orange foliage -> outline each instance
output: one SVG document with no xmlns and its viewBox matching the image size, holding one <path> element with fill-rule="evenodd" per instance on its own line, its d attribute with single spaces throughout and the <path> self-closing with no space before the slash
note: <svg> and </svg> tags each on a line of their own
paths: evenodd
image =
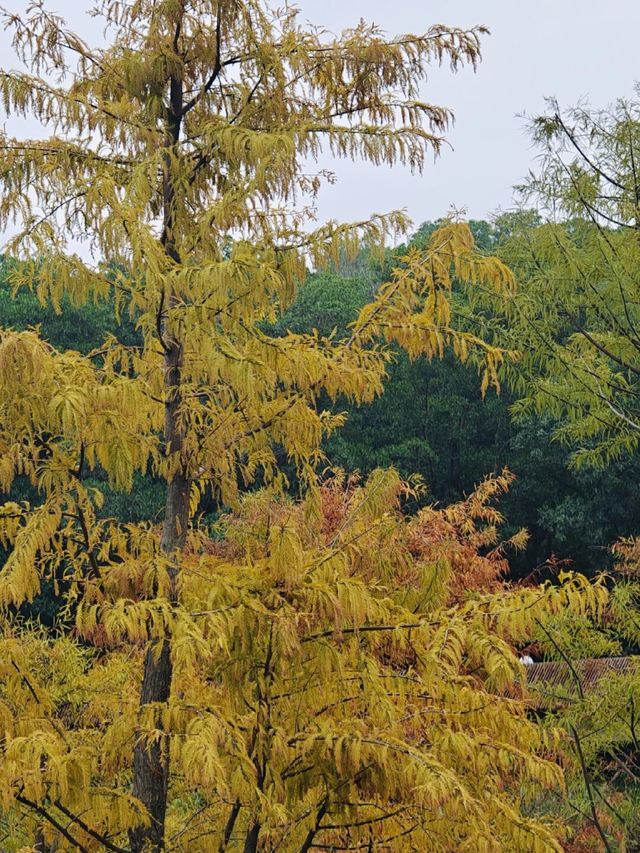
<svg viewBox="0 0 640 853">
<path fill-rule="evenodd" d="M 640 538 L 629 537 L 631 538 L 623 538 L 614 543 L 611 549 L 616 559 L 615 569 L 619 574 L 636 577 L 640 575 Z"/>
<path fill-rule="evenodd" d="M 446 592 L 443 604 L 463 600 L 471 592 L 490 592 L 502 587 L 508 567 L 507 550 L 524 548 L 528 534 L 523 530 L 506 540 L 501 540 L 499 530 L 504 518 L 495 506 L 496 500 L 508 490 L 515 477 L 506 469 L 498 475 L 489 476 L 464 500 L 446 507 L 429 504 L 413 515 L 403 515 L 403 503 L 424 496 L 424 487 L 418 479 L 406 482 L 394 475 L 386 480 L 381 475 L 395 472 L 375 472 L 366 484 L 357 476 L 334 472 L 324 480 L 313 497 L 298 503 L 264 492 L 246 498 L 238 512 L 224 517 L 221 524 L 222 539 L 209 541 L 207 550 L 225 559 L 236 560 L 248 555 L 255 559 L 267 556 L 273 530 L 289 526 L 294 529 L 303 547 L 316 550 L 349 547 L 357 556 L 355 565 L 360 573 L 374 581 L 392 573 L 398 588 L 419 588 L 424 580 L 424 566 L 436 567 Z M 377 501 L 381 511 L 372 511 L 369 505 Z M 371 485 L 377 474 L 381 486 Z M 384 559 L 385 554 L 394 556 L 389 560 Z M 381 494 L 372 494 L 377 488 Z"/>
</svg>

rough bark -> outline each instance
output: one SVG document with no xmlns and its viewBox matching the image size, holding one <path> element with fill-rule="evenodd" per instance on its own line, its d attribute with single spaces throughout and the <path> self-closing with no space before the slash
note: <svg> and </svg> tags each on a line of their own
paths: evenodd
<svg viewBox="0 0 640 853">
<path fill-rule="evenodd" d="M 133 770 L 133 793 L 144 805 L 152 822 L 148 827 L 136 827 L 130 834 L 132 853 L 141 853 L 148 844 L 153 851 L 163 850 L 169 774 L 169 740 L 167 736 L 148 744 L 142 739 L 137 742 L 134 749 Z M 180 473 L 168 484 L 161 547 L 162 552 L 172 557 L 172 597 L 175 602 L 179 551 L 183 546 L 188 522 L 189 486 L 188 479 Z M 171 639 L 167 636 L 161 643 L 160 648 L 148 647 L 145 657 L 140 702 L 141 707 L 151 703 L 167 703 L 170 697 L 172 680 Z M 161 729 L 161 723 L 159 719 L 156 726 Z"/>
</svg>

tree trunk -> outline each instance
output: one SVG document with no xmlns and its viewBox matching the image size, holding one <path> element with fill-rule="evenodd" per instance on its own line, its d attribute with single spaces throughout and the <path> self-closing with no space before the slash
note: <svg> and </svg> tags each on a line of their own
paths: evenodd
<svg viewBox="0 0 640 853">
<path fill-rule="evenodd" d="M 181 422 L 183 345 L 173 332 L 166 313 L 174 306 L 174 295 L 165 288 L 158 311 L 158 334 L 164 353 L 165 422 L 164 435 L 166 451 L 176 468 L 168 481 L 160 550 L 170 561 L 170 595 L 172 606 L 178 603 L 178 579 L 180 556 L 185 544 L 189 520 L 190 481 L 182 455 L 185 438 Z M 134 749 L 133 766 L 133 792 L 146 808 L 151 825 L 134 827 L 128 834 L 132 853 L 147 851 L 158 853 L 166 848 L 164 841 L 169 778 L 170 738 L 164 732 L 161 737 L 148 745 L 143 737 L 138 736 Z M 170 700 L 172 681 L 171 638 L 167 632 L 158 649 L 150 645 L 145 655 L 140 707 L 154 703 L 164 704 Z M 176 198 L 170 158 L 166 156 L 164 165 L 162 183 L 163 207 L 163 228 L 161 240 L 166 256 L 175 264 L 181 263 L 174 233 Z M 169 79 L 169 106 L 167 112 L 165 145 L 167 149 L 174 147 L 180 139 L 183 103 L 183 88 L 181 80 L 174 76 Z M 183 15 L 182 9 L 175 24 L 174 49 L 177 54 Z M 159 710 L 155 728 L 163 729 Z"/>
<path fill-rule="evenodd" d="M 244 853 L 257 853 L 259 835 L 260 831 L 260 824 L 256 821 L 248 832 L 246 836 L 244 849 Z"/>
<path fill-rule="evenodd" d="M 140 737 L 134 748 L 133 773 L 133 794 L 146 806 L 151 822 L 149 827 L 136 827 L 130 834 L 131 853 L 141 853 L 147 843 L 154 852 L 164 850 L 164 833 L 169 771 L 169 737 L 164 735 L 149 745 Z M 180 471 L 168 482 L 160 550 L 171 559 L 170 571 L 172 604 L 177 604 L 177 586 L 180 552 L 184 546 L 189 520 L 189 502 L 190 482 L 184 472 Z M 145 655 L 143 679 L 140 697 L 140 708 L 151 703 L 167 703 L 170 697 L 172 680 L 171 646 L 170 637 L 166 636 L 159 649 L 150 646 Z M 184 440 L 176 419 L 181 400 L 180 385 L 181 347 L 174 343 L 165 356 L 167 404 L 165 434 L 169 451 L 172 455 L 181 451 Z M 155 725 L 160 729 L 162 724 L 159 718 Z"/>
<path fill-rule="evenodd" d="M 40 829 L 36 834 L 34 846 L 34 850 L 38 853 L 53 853 L 55 848 L 47 843 L 44 836 L 44 832 Z"/>
</svg>

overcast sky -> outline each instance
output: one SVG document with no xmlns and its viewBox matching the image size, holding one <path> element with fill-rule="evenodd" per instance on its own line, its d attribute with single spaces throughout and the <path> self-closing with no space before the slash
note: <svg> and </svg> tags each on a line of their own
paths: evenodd
<svg viewBox="0 0 640 853">
<path fill-rule="evenodd" d="M 320 201 L 320 217 L 346 221 L 405 207 L 416 224 L 445 214 L 450 207 L 465 208 L 471 217 L 480 218 L 512 205 L 512 188 L 535 163 L 535 156 L 525 132 L 523 114 L 534 115 L 542 109 L 544 96 L 555 95 L 564 106 L 586 97 L 595 106 L 604 106 L 620 96 L 630 96 L 640 71 L 637 66 L 640 6 L 637 0 L 474 0 L 297 0 L 304 17 L 335 32 L 355 24 L 360 17 L 378 24 L 391 33 L 422 32 L 434 22 L 465 27 L 480 23 L 488 25 L 492 34 L 484 39 L 483 60 L 476 74 L 466 70 L 452 76 L 448 68 L 435 69 L 423 93 L 426 100 L 453 108 L 457 121 L 449 136 L 452 146 L 419 177 L 399 168 L 377 168 L 345 162 L 337 164 L 338 184 L 324 189 Z M 100 37 L 100 27 L 85 15 L 93 0 L 47 0 L 48 7 L 66 17 L 68 22 L 95 43 Z M 0 66 L 15 66 L 6 34 L 0 32 Z M 4 6 L 12 11 L 23 11 L 24 0 L 4 0 Z"/>
</svg>

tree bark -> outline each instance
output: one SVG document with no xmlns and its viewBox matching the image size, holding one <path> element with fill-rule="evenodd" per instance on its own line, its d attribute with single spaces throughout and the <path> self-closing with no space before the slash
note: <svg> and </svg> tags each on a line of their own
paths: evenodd
<svg viewBox="0 0 640 853">
<path fill-rule="evenodd" d="M 45 839 L 44 832 L 40 829 L 36 834 L 35 840 L 34 849 L 37 853 L 54 853 L 55 849 L 55 845 L 49 845 Z"/>
<path fill-rule="evenodd" d="M 218 853 L 224 853 L 226 850 L 231 838 L 235 824 L 241 808 L 240 801 L 236 800 L 232 808 L 226 824 L 222 840 L 218 849 Z"/>
<path fill-rule="evenodd" d="M 256 821 L 248 832 L 246 836 L 244 849 L 244 853 L 257 853 L 258 842 L 260 830 L 260 824 Z"/>
<path fill-rule="evenodd" d="M 177 605 L 180 554 L 185 545 L 189 519 L 190 480 L 182 456 L 185 435 L 180 422 L 183 345 L 171 328 L 166 314 L 174 304 L 174 295 L 166 289 L 162 296 L 158 317 L 158 333 L 164 352 L 165 421 L 164 438 L 166 451 L 173 464 L 177 460 L 177 468 L 168 481 L 160 546 L 160 552 L 169 558 L 171 605 Z M 149 826 L 137 826 L 128 833 L 132 853 L 147 851 L 157 853 L 165 849 L 165 825 L 169 778 L 170 742 L 168 734 L 164 734 L 149 745 L 139 734 L 134 748 L 133 767 L 133 792 L 146 808 L 150 821 Z M 170 700 L 172 681 L 171 638 L 167 632 L 158 646 L 149 645 L 146 651 L 139 707 L 153 703 L 164 704 Z M 166 256 L 175 264 L 181 263 L 174 233 L 176 198 L 170 158 L 166 156 L 162 182 L 163 208 L 163 228 L 161 240 Z M 183 104 L 183 88 L 181 80 L 174 76 L 169 79 L 169 106 L 167 112 L 165 145 L 167 149 L 174 147 L 180 139 Z M 177 54 L 183 14 L 181 10 L 175 26 L 174 49 Z M 156 727 L 161 730 L 162 723 L 158 716 Z"/>
<path fill-rule="evenodd" d="M 139 737 L 134 749 L 133 770 L 133 793 L 145 806 L 151 821 L 148 827 L 139 826 L 130 832 L 131 853 L 141 853 L 148 844 L 153 851 L 164 850 L 165 819 L 167 803 L 169 772 L 169 736 L 165 735 L 149 744 Z M 189 480 L 180 472 L 168 484 L 160 552 L 171 556 L 171 597 L 174 604 L 177 600 L 178 555 L 184 544 L 189 518 Z M 140 708 L 151 703 L 167 703 L 170 699 L 172 679 L 171 644 L 170 637 L 166 636 L 161 642 L 160 649 L 149 647 L 145 656 L 143 678 L 140 699 Z M 167 434 L 176 442 L 182 443 L 174 428 Z M 167 408 L 167 420 L 171 420 L 169 414 L 172 407 Z M 160 729 L 163 723 L 158 719 L 156 725 Z"/>
</svg>

